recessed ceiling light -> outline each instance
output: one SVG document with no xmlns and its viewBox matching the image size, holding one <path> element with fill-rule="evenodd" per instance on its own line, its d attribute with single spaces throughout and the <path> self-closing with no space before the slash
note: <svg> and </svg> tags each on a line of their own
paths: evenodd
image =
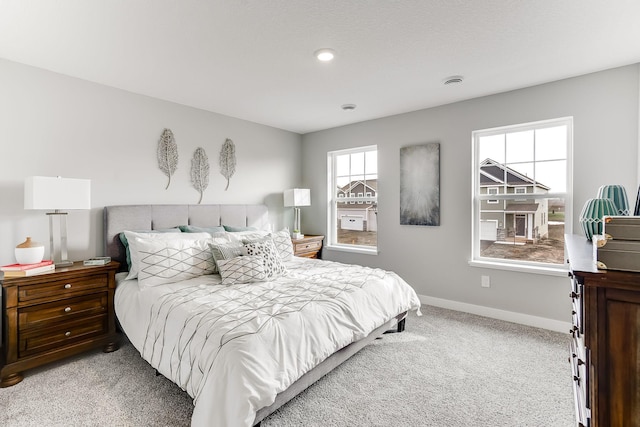
<svg viewBox="0 0 640 427">
<path fill-rule="evenodd" d="M 356 106 L 355 104 L 344 104 L 340 107 L 345 111 L 351 111 L 355 110 Z"/>
<path fill-rule="evenodd" d="M 323 62 L 328 62 L 334 59 L 335 55 L 335 51 L 333 49 L 327 48 L 317 50 L 314 54 L 317 59 Z"/>
<path fill-rule="evenodd" d="M 459 84 L 463 82 L 464 77 L 462 76 L 457 75 L 455 76 L 451 76 L 444 79 L 443 83 L 444 85 Z"/>
</svg>

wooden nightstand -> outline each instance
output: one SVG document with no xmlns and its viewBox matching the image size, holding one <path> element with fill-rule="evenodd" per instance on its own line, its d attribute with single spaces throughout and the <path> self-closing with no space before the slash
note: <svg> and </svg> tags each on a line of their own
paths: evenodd
<svg viewBox="0 0 640 427">
<path fill-rule="evenodd" d="M 322 248 L 324 236 L 318 235 L 305 235 L 305 237 L 298 239 L 292 239 L 293 248 L 294 250 L 294 255 L 299 257 L 316 258 L 320 258 L 320 252 Z"/>
<path fill-rule="evenodd" d="M 51 272 L 28 277 L 8 278 L 1 281 L 2 291 L 2 357 L 0 361 L 0 387 L 8 387 L 23 381 L 22 371 L 102 346 L 104 353 L 119 349 L 119 337 L 116 332 L 113 300 L 115 289 L 115 277 L 119 264 L 113 261 L 105 266 L 84 266 L 82 262 L 76 262 L 73 266 L 57 269 Z"/>
</svg>

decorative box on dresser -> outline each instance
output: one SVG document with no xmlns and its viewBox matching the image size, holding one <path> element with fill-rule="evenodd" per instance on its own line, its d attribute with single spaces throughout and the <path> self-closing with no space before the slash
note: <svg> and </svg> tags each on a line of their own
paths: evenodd
<svg viewBox="0 0 640 427">
<path fill-rule="evenodd" d="M 565 239 L 570 267 L 572 310 L 573 322 L 570 361 L 572 369 L 577 422 L 578 426 L 603 427 L 640 427 L 640 273 L 597 269 L 592 243 L 583 236 L 566 235 Z"/>
<path fill-rule="evenodd" d="M 84 266 L 82 262 L 77 262 L 72 266 L 57 269 L 51 272 L 27 277 L 2 279 L 2 353 L 0 361 L 0 387 L 9 387 L 23 380 L 23 371 L 92 349 L 101 347 L 105 353 L 119 349 L 119 339 L 116 331 L 113 301 L 115 289 L 115 277 L 119 264 L 113 261 L 105 266 Z"/>
<path fill-rule="evenodd" d="M 320 253 L 322 248 L 324 236 L 320 235 L 306 235 L 302 238 L 298 239 L 292 239 L 293 248 L 294 250 L 294 255 L 299 257 L 316 258 L 320 258 Z"/>
</svg>

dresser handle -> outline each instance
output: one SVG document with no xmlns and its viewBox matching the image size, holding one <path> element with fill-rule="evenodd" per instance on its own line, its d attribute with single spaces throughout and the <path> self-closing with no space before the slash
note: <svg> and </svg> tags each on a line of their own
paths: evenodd
<svg viewBox="0 0 640 427">
<path fill-rule="evenodd" d="M 66 331 L 68 332 L 65 332 L 65 336 L 67 337 L 71 336 L 71 332 L 70 331 Z"/>
<path fill-rule="evenodd" d="M 64 285 L 65 290 L 66 289 L 70 289 L 72 286 L 72 285 L 68 283 Z"/>
<path fill-rule="evenodd" d="M 67 307 L 63 310 L 68 313 L 69 312 L 72 310 L 71 307 Z"/>
</svg>

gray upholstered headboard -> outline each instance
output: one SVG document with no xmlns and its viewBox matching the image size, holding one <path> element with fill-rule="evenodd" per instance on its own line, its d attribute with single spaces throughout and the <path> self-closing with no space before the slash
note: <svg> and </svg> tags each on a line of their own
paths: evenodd
<svg viewBox="0 0 640 427">
<path fill-rule="evenodd" d="M 203 227 L 226 225 L 239 227 L 248 226 L 266 230 L 270 227 L 267 207 L 263 205 L 121 205 L 117 206 L 105 206 L 104 211 L 104 254 L 121 263 L 121 270 L 126 269 L 126 260 L 125 249 L 119 238 L 119 233 L 125 230 L 149 230 L 175 227 L 182 225 L 191 225 Z"/>
</svg>

